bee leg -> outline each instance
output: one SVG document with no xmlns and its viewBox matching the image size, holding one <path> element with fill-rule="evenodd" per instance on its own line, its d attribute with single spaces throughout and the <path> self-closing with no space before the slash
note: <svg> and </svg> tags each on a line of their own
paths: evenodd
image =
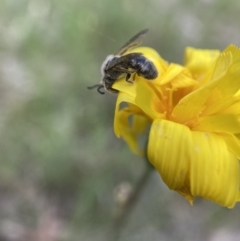
<svg viewBox="0 0 240 241">
<path fill-rule="evenodd" d="M 127 73 L 126 77 L 126 81 L 129 83 L 133 84 L 134 81 L 132 80 L 130 80 L 131 74 L 129 73 Z"/>
<path fill-rule="evenodd" d="M 135 81 L 136 73 L 136 71 L 133 75 L 133 79 L 132 77 L 133 81 Z"/>
</svg>

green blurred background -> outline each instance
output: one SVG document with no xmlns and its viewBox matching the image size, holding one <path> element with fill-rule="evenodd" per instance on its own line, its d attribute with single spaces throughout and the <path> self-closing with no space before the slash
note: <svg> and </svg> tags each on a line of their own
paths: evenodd
<svg viewBox="0 0 240 241">
<path fill-rule="evenodd" d="M 204 0 L 200 1 L 184 0 L 150 0 L 146 1 L 132 0 L 115 1 L 107 0 L 98 1 L 84 0 L 0 0 L 0 7 L 0 147 L 0 241 L 99 241 L 112 240 L 110 233 L 115 207 L 114 194 L 117 187 L 124 183 L 131 188 L 137 183 L 145 169 L 144 160 L 131 153 L 125 143 L 114 136 L 113 129 L 114 108 L 116 96 L 110 94 L 100 95 L 94 90 L 87 90 L 86 86 L 98 83 L 101 77 L 100 67 L 107 54 L 116 52 L 122 44 L 139 31 L 147 27 L 151 30 L 144 39 L 144 45 L 153 46 L 166 60 L 182 63 L 185 46 L 222 49 L 231 43 L 240 45 L 240 1 L 232 0 Z M 157 173 L 153 173 L 119 233 L 119 241 L 140 240 L 162 241 L 179 240 L 235 241 L 240 240 L 240 207 L 239 203 L 233 210 L 226 209 L 207 201 L 197 199 L 193 208 L 177 193 L 168 190 Z"/>
</svg>

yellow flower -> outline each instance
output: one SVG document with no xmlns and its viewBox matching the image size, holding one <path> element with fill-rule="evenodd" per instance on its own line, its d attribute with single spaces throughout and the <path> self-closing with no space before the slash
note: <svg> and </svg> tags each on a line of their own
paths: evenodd
<svg viewBox="0 0 240 241">
<path fill-rule="evenodd" d="M 127 83 L 123 77 L 114 84 L 113 88 L 119 90 L 115 113 L 114 130 L 116 135 L 123 138 L 128 144 L 132 151 L 138 154 L 142 154 L 138 142 L 139 136 L 150 126 L 147 151 L 148 159 L 160 174 L 163 180 L 169 188 L 176 191 L 182 195 L 192 204 L 195 196 L 199 196 L 224 206 L 231 208 L 240 200 L 240 165 L 239 161 L 240 155 L 240 49 L 230 44 L 221 54 L 218 50 L 202 50 L 190 48 L 186 49 L 184 66 L 173 63 L 169 63 L 162 59 L 156 51 L 150 48 L 142 47 L 134 49 L 131 52 L 140 52 L 155 64 L 159 74 L 155 80 L 149 81 L 136 74 L 134 84 Z"/>
</svg>

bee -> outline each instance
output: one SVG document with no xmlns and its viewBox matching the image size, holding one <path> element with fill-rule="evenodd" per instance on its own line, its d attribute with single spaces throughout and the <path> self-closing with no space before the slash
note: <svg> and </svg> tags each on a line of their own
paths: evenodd
<svg viewBox="0 0 240 241">
<path fill-rule="evenodd" d="M 106 93 L 101 89 L 104 89 L 110 92 L 117 93 L 119 92 L 112 88 L 115 81 L 119 79 L 124 75 L 126 76 L 126 81 L 133 84 L 133 80 L 130 80 L 132 74 L 134 78 L 136 74 L 148 80 L 154 79 L 158 76 L 158 72 L 154 64 L 149 60 L 141 53 L 132 53 L 124 54 L 129 50 L 134 48 L 141 44 L 142 37 L 148 32 L 148 29 L 144 29 L 135 35 L 126 43 L 122 47 L 117 54 L 113 55 L 113 54 L 107 56 L 101 67 L 102 79 L 99 84 L 94 85 L 87 88 L 90 89 L 97 88 L 97 91 L 101 94 Z"/>
</svg>

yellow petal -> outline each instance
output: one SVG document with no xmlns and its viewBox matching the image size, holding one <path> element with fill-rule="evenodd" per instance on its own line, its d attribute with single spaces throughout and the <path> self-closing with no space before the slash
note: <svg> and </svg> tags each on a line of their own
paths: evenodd
<svg viewBox="0 0 240 241">
<path fill-rule="evenodd" d="M 165 120 L 155 120 L 151 127 L 148 146 L 148 157 L 153 166 L 157 169 L 161 176 L 163 180 L 168 186 L 171 189 L 183 192 L 190 195 L 190 185 L 189 180 L 190 162 L 193 158 L 193 150 L 191 150 L 192 141 L 191 132 L 186 126 Z"/>
<path fill-rule="evenodd" d="M 218 50 L 208 50 L 196 49 L 189 47 L 187 47 L 185 53 L 185 67 L 187 67 L 191 72 L 196 79 L 206 74 L 206 73 L 212 65 L 216 60 L 220 53 L 220 51 Z"/>
<path fill-rule="evenodd" d="M 232 97 L 232 96 L 227 99 L 224 98 L 224 101 L 217 96 L 215 95 L 211 95 L 211 96 L 207 101 L 205 105 L 206 107 L 201 113 L 202 116 L 211 115 L 218 113 L 224 113 L 235 114 L 239 114 L 240 112 L 239 113 L 240 107 L 239 109 L 240 102 L 239 97 Z"/>
<path fill-rule="evenodd" d="M 160 118 L 164 118 L 163 110 L 164 112 L 163 105 L 155 91 L 150 87 L 148 81 L 140 77 L 136 77 L 135 83 L 131 84 L 126 82 L 125 79 L 120 79 L 114 84 L 114 88 L 120 90 L 117 101 L 116 105 L 114 123 L 114 131 L 117 137 L 122 137 L 127 143 L 132 151 L 139 155 L 143 155 L 143 150 L 139 147 L 138 142 L 138 136 L 145 130 L 148 123 L 149 123 L 149 119 Z M 130 107 L 120 108 L 121 103 L 125 103 L 123 102 L 130 104 Z M 132 116 L 133 120 L 131 124 L 129 120 L 130 116 Z"/>
<path fill-rule="evenodd" d="M 232 208 L 238 200 L 240 175 L 239 162 L 236 156 L 231 153 L 228 149 L 226 144 L 222 138 L 215 134 L 210 134 L 199 132 L 193 132 L 193 145 L 196 151 L 194 160 L 191 161 L 191 191 L 194 196 L 200 196 L 206 199 L 210 200 L 219 204 L 227 207 Z"/>
<path fill-rule="evenodd" d="M 239 159 L 240 159 L 240 140 L 236 135 L 230 134 L 222 133 L 218 135 L 221 136 L 227 145 L 228 149 Z"/>
<path fill-rule="evenodd" d="M 239 186 L 240 174 L 239 163 L 236 156 L 229 150 L 223 138 L 215 134 L 202 132 L 192 131 L 186 126 L 165 120 L 155 120 L 151 128 L 148 147 L 148 155 L 149 161 L 153 164 L 160 174 L 163 180 L 169 188 L 177 191 L 191 201 L 196 195 L 230 208 L 238 201 L 239 195 Z"/>
<path fill-rule="evenodd" d="M 151 82 L 141 77 L 137 76 L 134 83 L 132 84 L 128 83 L 124 80 L 121 79 L 114 84 L 114 88 L 115 88 L 121 91 L 120 92 L 118 96 L 115 113 L 117 112 L 121 103 L 124 102 L 130 103 L 135 105 L 139 107 L 145 115 L 152 119 L 157 118 L 164 118 L 164 114 L 165 108 L 160 98 L 160 93 L 157 93 L 157 90 L 151 87 Z"/>
<path fill-rule="evenodd" d="M 198 89 L 181 99 L 181 101 L 174 108 L 172 113 L 173 117 L 177 119 L 181 123 L 187 122 L 189 120 L 197 116 L 202 112 L 206 105 L 204 105 L 216 87 L 219 88 L 219 91 L 223 90 L 229 84 L 229 80 L 234 81 L 234 85 L 233 89 L 236 90 L 236 86 L 240 86 L 240 81 L 236 81 L 235 74 L 234 75 L 234 79 L 232 79 L 229 69 L 232 63 L 232 56 L 229 52 L 229 54 L 223 54 L 218 58 L 215 70 L 213 73 L 211 81 L 207 84 Z M 229 90 L 232 87 L 228 87 Z"/>
<path fill-rule="evenodd" d="M 194 127 L 190 128 L 194 131 L 198 131 L 215 132 L 221 132 L 226 133 L 224 132 L 231 133 L 240 133 L 240 120 L 238 116 L 233 114 L 229 115 L 225 114 L 226 115 L 215 115 L 202 117 L 198 119 L 198 122 Z"/>
<path fill-rule="evenodd" d="M 156 80 L 154 81 L 156 85 L 164 85 L 170 83 L 171 83 L 172 86 L 176 88 L 188 87 L 196 84 L 197 82 L 193 79 L 191 74 L 188 70 L 188 69 L 180 65 L 171 63 L 173 64 L 171 64 L 169 65 L 165 72 L 164 71 L 160 77 Z"/>
<path fill-rule="evenodd" d="M 228 69 L 223 77 L 222 77 L 216 82 L 217 84 L 215 88 L 212 92 L 205 104 L 206 105 L 206 109 L 204 109 L 203 114 L 206 115 L 211 115 L 223 110 L 229 106 L 234 104 L 235 102 L 239 101 L 239 96 L 237 96 L 238 91 L 239 93 L 240 85 L 239 77 L 240 75 L 240 50 L 237 48 L 233 46 L 229 46 L 221 55 L 222 59 L 226 57 L 227 62 L 225 62 L 226 66 L 230 64 Z M 214 72 L 218 72 L 217 70 L 221 64 L 220 60 L 219 62 L 218 60 L 218 64 L 216 67 L 216 71 Z M 232 60 L 230 63 L 230 56 Z M 235 112 L 239 114 L 239 111 Z M 238 110 L 239 108 L 239 104 L 238 104 Z"/>
<path fill-rule="evenodd" d="M 227 109 L 226 107 L 221 109 L 221 111 L 219 111 L 219 113 L 224 114 L 231 114 L 238 115 L 239 117 L 240 111 L 240 101 L 239 97 L 234 97 L 233 99 L 232 97 L 232 102 L 228 104 Z"/>
<path fill-rule="evenodd" d="M 135 80 L 136 82 L 136 98 L 135 102 L 137 106 L 142 109 L 143 112 L 152 119 L 159 118 L 164 118 L 165 116 L 164 114 L 165 108 L 161 100 L 160 93 L 157 93 L 157 90 L 151 87 L 151 82 L 148 81 L 140 77 L 139 77 Z"/>
<path fill-rule="evenodd" d="M 135 102 L 135 98 L 128 95 L 124 93 L 120 93 L 118 96 L 118 97 L 115 109 L 114 127 L 114 131 L 117 137 L 120 137 L 123 129 L 124 129 L 124 127 L 123 123 L 125 123 L 126 122 L 122 120 L 125 118 L 127 118 L 127 116 L 123 117 L 121 115 L 121 117 L 119 116 L 120 106 L 121 103 L 124 102 L 132 104 L 136 103 Z M 136 112 L 133 112 L 133 113 L 129 112 L 129 116 L 130 115 Z"/>
<path fill-rule="evenodd" d="M 114 130 L 117 137 L 122 137 L 126 142 L 131 150 L 138 155 L 143 155 L 143 151 L 139 145 L 138 142 L 139 135 L 141 135 L 144 131 L 149 123 L 149 120 L 144 116 L 137 113 L 141 113 L 140 109 L 132 105 L 128 107 L 122 108 L 122 109 L 116 112 L 114 122 Z M 132 117 L 132 122 L 130 118 L 130 117 Z"/>
<path fill-rule="evenodd" d="M 121 93 L 122 93 L 126 94 L 125 99 L 128 97 L 126 97 L 127 95 L 131 97 L 131 99 L 135 99 L 136 95 L 136 85 L 132 84 L 133 83 L 128 83 L 125 78 L 122 78 L 118 80 L 113 84 L 113 88 L 117 90 Z"/>
<path fill-rule="evenodd" d="M 224 50 L 222 53 L 226 53 L 231 52 L 233 57 L 233 62 L 239 61 L 240 57 L 240 48 L 232 44 L 230 45 L 225 49 Z"/>
</svg>

